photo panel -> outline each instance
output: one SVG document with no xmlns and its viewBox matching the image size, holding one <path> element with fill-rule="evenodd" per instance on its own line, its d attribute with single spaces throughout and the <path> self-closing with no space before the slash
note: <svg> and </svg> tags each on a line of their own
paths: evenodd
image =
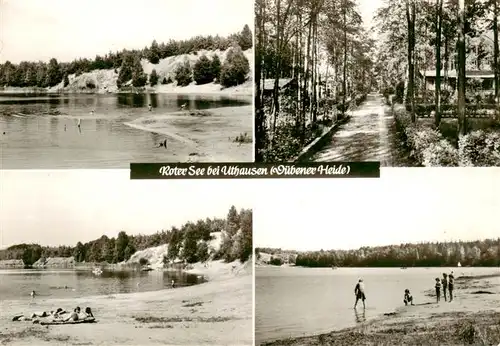
<svg viewBox="0 0 500 346">
<path fill-rule="evenodd" d="M 253 208 L 251 187 L 238 181 L 178 181 L 174 183 L 160 181 L 130 181 L 127 170 L 95 170 L 11 171 L 3 170 L 1 174 L 2 190 L 0 201 L 0 317 L 2 328 L 0 343 L 66 345 L 70 344 L 109 345 L 253 345 L 253 263 L 252 252 Z"/>
<path fill-rule="evenodd" d="M 417 167 L 500 166 L 500 68 L 498 26 L 500 4 L 497 0 L 471 1 L 424 0 L 394 1 L 370 0 L 281 1 L 255 0 L 255 158 L 256 162 L 332 162 L 379 161 L 382 167 Z"/>
<path fill-rule="evenodd" d="M 472 168 L 445 172 L 441 169 L 429 169 L 424 176 L 419 170 L 390 170 L 379 180 L 334 180 L 294 182 L 281 181 L 265 187 L 268 197 L 255 204 L 255 345 L 415 345 L 422 344 L 433 345 L 474 343 L 497 344 L 500 339 L 498 320 L 500 312 L 500 224 L 496 221 L 500 206 L 500 183 L 497 169 L 479 170 Z M 294 198 L 283 198 L 292 188 L 294 192 Z"/>
<path fill-rule="evenodd" d="M 67 2 L 52 0 L 41 2 L 26 0 L 2 0 L 0 4 L 1 23 L 0 68 L 0 127 L 3 169 L 116 168 L 126 169 L 133 162 L 253 162 L 253 148 L 253 0 L 172 1 L 153 0 L 138 9 L 136 1 L 100 0 Z"/>
</svg>

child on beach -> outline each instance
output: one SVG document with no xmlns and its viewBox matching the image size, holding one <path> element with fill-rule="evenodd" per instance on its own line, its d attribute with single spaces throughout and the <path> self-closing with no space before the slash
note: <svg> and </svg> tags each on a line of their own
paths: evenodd
<svg viewBox="0 0 500 346">
<path fill-rule="evenodd" d="M 453 299 L 454 280 L 453 270 L 448 276 L 448 287 L 449 297 L 449 301 L 450 303 Z"/>
<path fill-rule="evenodd" d="M 447 301 L 447 295 L 448 283 L 447 274 L 445 273 L 443 273 L 443 278 L 441 279 L 443 291 L 443 294 L 445 302 Z"/>
<path fill-rule="evenodd" d="M 410 293 L 409 289 L 405 289 L 404 300 L 405 305 L 408 305 L 410 303 L 411 305 L 415 305 L 413 303 L 413 298 Z"/>
<path fill-rule="evenodd" d="M 435 281 L 436 281 L 435 285 L 437 301 L 438 303 L 440 300 L 440 294 L 441 286 L 441 282 L 439 278 L 436 278 Z"/>
</svg>

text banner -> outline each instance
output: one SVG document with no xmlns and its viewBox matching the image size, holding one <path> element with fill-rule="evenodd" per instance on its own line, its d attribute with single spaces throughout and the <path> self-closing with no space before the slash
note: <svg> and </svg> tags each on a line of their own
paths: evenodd
<svg viewBox="0 0 500 346">
<path fill-rule="evenodd" d="M 288 163 L 276 163 L 272 164 L 262 163 L 131 163 L 130 168 L 130 179 L 137 179 L 244 179 L 249 178 L 253 179 L 260 178 L 380 178 L 380 162 L 333 162 L 331 163 L 306 163 L 302 164 Z"/>
</svg>

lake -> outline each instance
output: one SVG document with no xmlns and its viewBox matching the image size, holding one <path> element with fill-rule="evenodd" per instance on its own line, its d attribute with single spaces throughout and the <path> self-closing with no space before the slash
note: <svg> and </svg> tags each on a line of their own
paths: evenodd
<svg viewBox="0 0 500 346">
<path fill-rule="evenodd" d="M 403 297 L 405 288 L 410 289 L 416 304 L 434 301 L 431 297 L 426 296 L 424 292 L 434 288 L 435 278 L 453 270 L 456 277 L 463 275 L 480 275 L 500 272 L 500 268 L 409 268 L 404 270 L 397 268 L 340 268 L 333 270 L 329 268 L 268 267 L 257 267 L 255 273 L 255 324 L 256 344 L 279 339 L 319 334 L 354 326 L 360 322 L 374 318 L 404 306 Z M 359 278 L 364 278 L 366 294 L 366 310 L 363 315 L 362 302 L 358 303 L 357 313 L 353 308 L 355 300 L 354 288 Z M 459 293 L 453 298 L 460 299 Z"/>
<path fill-rule="evenodd" d="M 40 169 L 63 168 L 129 168 L 130 162 L 185 162 L 191 159 L 195 161 L 252 161 L 252 144 L 247 145 L 243 148 L 227 140 L 243 133 L 252 134 L 253 116 L 250 111 L 235 115 L 214 117 L 211 122 L 205 121 L 199 126 L 193 126 L 199 119 L 191 119 L 190 123 L 173 125 L 169 130 L 173 137 L 161 133 L 135 128 L 128 125 L 132 121 L 148 117 L 161 116 L 178 111 L 184 104 L 186 110 L 202 110 L 225 107 L 251 106 L 251 97 L 226 97 L 206 95 L 146 94 L 67 94 L 45 95 L 13 94 L 0 93 L 0 134 L 2 157 L 1 169 L 17 169 L 36 168 Z M 185 141 L 179 140 L 184 137 L 189 138 L 191 134 L 196 135 L 195 145 L 187 145 Z M 168 139 L 168 149 L 158 146 L 164 139 Z M 212 157 L 216 150 L 219 157 Z M 152 107 L 152 112 L 147 108 L 150 103 Z"/>
<path fill-rule="evenodd" d="M 2 300 L 31 300 L 30 293 L 35 290 L 39 298 L 68 298 L 121 293 L 139 292 L 160 290 L 171 287 L 171 281 L 175 280 L 177 287 L 194 285 L 204 282 L 203 278 L 193 274 L 189 274 L 179 271 L 151 271 L 147 272 L 141 271 L 105 271 L 100 275 L 95 275 L 89 270 L 12 269 L 0 270 L 0 296 Z"/>
</svg>

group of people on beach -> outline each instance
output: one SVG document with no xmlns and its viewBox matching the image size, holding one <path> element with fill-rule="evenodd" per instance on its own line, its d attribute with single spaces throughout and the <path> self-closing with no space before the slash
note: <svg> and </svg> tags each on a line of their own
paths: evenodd
<svg viewBox="0 0 500 346">
<path fill-rule="evenodd" d="M 442 279 L 436 278 L 435 281 L 435 286 L 437 302 L 440 302 L 441 294 L 441 288 L 442 288 L 444 300 L 449 302 L 453 301 L 454 279 L 453 270 L 449 275 L 445 273 L 443 273 L 443 275 Z M 447 295 L 447 291 L 448 293 L 448 298 Z"/>
<path fill-rule="evenodd" d="M 442 288 L 444 300 L 450 302 L 453 300 L 454 280 L 454 274 L 452 270 L 450 274 L 443 273 L 442 279 L 438 278 L 435 279 L 435 287 L 437 302 L 440 302 L 441 296 L 441 290 Z M 357 307 L 358 301 L 362 301 L 364 310 L 366 308 L 365 301 L 366 300 L 365 289 L 364 283 L 362 279 L 359 279 L 356 285 L 354 291 L 355 295 L 355 299 L 354 310 Z M 405 289 L 404 293 L 404 297 L 403 301 L 405 305 L 414 305 L 414 300 L 411 294 L 409 289 Z"/>
<path fill-rule="evenodd" d="M 22 314 L 14 316 L 12 320 L 15 321 L 33 321 L 33 323 L 39 322 L 39 318 L 52 318 L 50 322 L 74 322 L 83 320 L 88 319 L 94 319 L 94 316 L 90 307 L 86 307 L 85 311 L 83 313 L 78 305 L 68 316 L 63 316 L 69 313 L 61 308 L 51 311 L 45 311 L 38 313 L 34 313 L 29 316 Z"/>
</svg>

